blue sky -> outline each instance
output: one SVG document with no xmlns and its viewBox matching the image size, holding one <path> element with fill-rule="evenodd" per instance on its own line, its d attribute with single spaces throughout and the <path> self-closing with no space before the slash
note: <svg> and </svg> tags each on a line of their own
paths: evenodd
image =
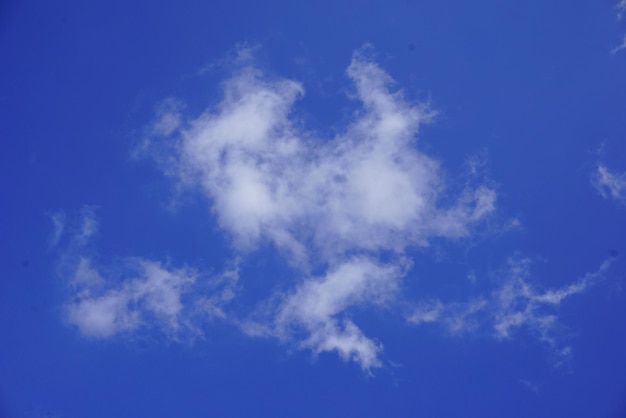
<svg viewBox="0 0 626 418">
<path fill-rule="evenodd" d="M 7 2 L 0 6 L 0 156 L 2 261 L 0 268 L 0 417 L 226 417 L 230 416 L 515 417 L 618 417 L 626 413 L 626 268 L 624 263 L 626 223 L 626 91 L 626 2 L 432 2 L 408 0 L 380 2 L 120 2 Z"/>
</svg>

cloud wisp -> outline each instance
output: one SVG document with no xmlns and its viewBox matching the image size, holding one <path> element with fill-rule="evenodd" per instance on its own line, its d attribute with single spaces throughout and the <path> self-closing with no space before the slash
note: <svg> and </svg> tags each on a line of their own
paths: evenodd
<svg viewBox="0 0 626 418">
<path fill-rule="evenodd" d="M 617 53 L 626 48 L 626 35 L 625 35 L 622 41 L 622 43 L 617 46 L 610 51 L 613 55 L 617 54 Z"/>
<path fill-rule="evenodd" d="M 98 339 L 102 339 L 156 329 L 168 337 L 174 339 L 187 339 L 202 336 L 200 322 L 216 317 L 223 317 L 222 306 L 231 299 L 238 277 L 237 268 L 229 269 L 219 275 L 209 275 L 188 267 L 174 268 L 168 263 L 137 257 L 125 257 L 101 263 L 89 247 L 98 227 L 98 221 L 92 208 L 83 208 L 73 233 L 68 235 L 68 243 L 61 259 L 60 272 L 66 279 L 71 298 L 64 308 L 66 320 L 77 328 L 85 336 Z"/>
<path fill-rule="evenodd" d="M 66 219 L 65 212 L 58 211 L 53 213 L 49 214 L 49 218 L 51 222 L 53 227 L 53 231 L 51 236 L 49 240 L 49 247 L 51 248 L 56 247 L 59 243 L 61 238 L 65 231 Z"/>
<path fill-rule="evenodd" d="M 617 3 L 616 7 L 618 11 L 618 19 L 622 19 L 624 14 L 626 11 L 626 0 L 621 0 Z"/>
<path fill-rule="evenodd" d="M 137 271 L 136 276 L 120 285 L 97 293 L 93 291 L 105 284 L 107 280 L 103 279 L 98 272 L 90 267 L 88 259 L 82 258 L 75 276 L 75 281 L 79 287 L 76 301 L 68 304 L 68 318 L 71 323 L 77 326 L 84 335 L 103 338 L 127 331 L 133 331 L 143 326 L 149 321 L 156 321 L 169 332 L 176 332 L 182 327 L 181 319 L 184 306 L 181 300 L 182 296 L 196 280 L 196 276 L 191 272 L 184 270 L 167 270 L 158 262 L 143 260 L 137 260 L 135 268 Z"/>
<path fill-rule="evenodd" d="M 623 16 L 626 11 L 626 0 L 619 0 L 616 5 L 617 12 L 617 16 L 618 20 L 622 20 Z M 611 54 L 615 54 L 626 48 L 626 34 L 623 39 L 621 44 L 611 50 Z"/>
<path fill-rule="evenodd" d="M 499 280 L 500 284 L 488 295 L 466 302 L 452 302 L 444 303 L 437 299 L 423 302 L 414 309 L 407 318 L 408 322 L 418 325 L 428 323 L 436 323 L 441 325 L 452 334 L 459 334 L 479 327 L 498 340 L 508 340 L 521 329 L 525 329 L 536 335 L 540 341 L 546 344 L 557 356 L 557 365 L 566 362 L 571 354 L 571 348 L 567 346 L 563 347 L 559 345 L 557 331 L 558 326 L 558 309 L 562 302 L 572 296 L 586 291 L 604 278 L 615 258 L 611 257 L 605 260 L 596 271 L 588 273 L 581 278 L 560 288 L 539 290 L 531 282 L 530 268 L 532 263 L 530 259 L 517 256 L 509 258 L 506 269 Z"/>
<path fill-rule="evenodd" d="M 606 199 L 612 198 L 623 204 L 626 204 L 626 173 L 621 173 L 608 169 L 604 164 L 598 164 L 597 169 L 591 176 L 591 182 L 601 196 Z"/>
</svg>

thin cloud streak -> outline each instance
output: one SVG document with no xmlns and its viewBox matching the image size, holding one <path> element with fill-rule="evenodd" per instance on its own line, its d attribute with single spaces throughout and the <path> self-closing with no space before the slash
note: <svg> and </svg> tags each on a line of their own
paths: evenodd
<svg viewBox="0 0 626 418">
<path fill-rule="evenodd" d="M 623 204 L 626 204 L 626 173 L 621 173 L 608 169 L 604 164 L 598 164 L 597 171 L 592 174 L 591 179 L 592 184 L 596 189 L 600 195 L 606 199 L 612 198 Z"/>
<path fill-rule="evenodd" d="M 574 295 L 583 293 L 606 277 L 608 270 L 616 258 L 612 257 L 605 260 L 596 271 L 588 273 L 581 278 L 560 288 L 555 289 L 537 290 L 531 283 L 530 267 L 532 263 L 529 258 L 513 257 L 509 260 L 500 285 L 488 297 L 468 302 L 453 302 L 445 303 L 438 300 L 423 302 L 415 307 L 412 313 L 407 318 L 408 322 L 418 325 L 426 323 L 439 323 L 452 334 L 472 331 L 478 327 L 499 340 L 508 340 L 520 329 L 524 328 L 532 332 L 558 356 L 557 363 L 564 363 L 571 354 L 571 347 L 560 347 L 556 332 L 558 325 L 558 308 L 563 301 Z"/>
<path fill-rule="evenodd" d="M 50 220 L 53 226 L 53 231 L 49 243 L 50 248 L 56 247 L 59 243 L 65 231 L 66 222 L 66 218 L 65 213 L 61 211 L 57 211 L 49 215 Z"/>
<path fill-rule="evenodd" d="M 626 35 L 625 35 L 622 41 L 622 43 L 610 51 L 613 55 L 617 54 L 620 51 L 626 48 Z"/>
</svg>

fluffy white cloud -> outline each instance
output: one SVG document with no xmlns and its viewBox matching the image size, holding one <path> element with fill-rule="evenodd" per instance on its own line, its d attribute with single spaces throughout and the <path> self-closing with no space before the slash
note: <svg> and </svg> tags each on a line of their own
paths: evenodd
<svg viewBox="0 0 626 418">
<path fill-rule="evenodd" d="M 268 240 L 292 254 L 294 261 L 307 262 L 312 250 L 327 259 L 347 251 L 402 248 L 409 244 L 425 244 L 432 236 L 461 237 L 468 234 L 468 225 L 494 210 L 495 191 L 483 186 L 468 188 L 453 206 L 441 207 L 437 203 L 443 188 L 438 162 L 419 152 L 415 147 L 419 124 L 431 119 L 432 113 L 423 106 L 405 103 L 400 92 L 390 92 L 391 78 L 375 64 L 367 60 L 361 52 L 357 52 L 346 72 L 356 87 L 356 96 L 364 106 L 347 128 L 333 139 L 315 138 L 312 133 L 302 130 L 293 109 L 294 101 L 304 93 L 303 87 L 295 81 L 280 79 L 268 82 L 257 69 L 246 67 L 224 84 L 224 98 L 219 104 L 181 127 L 177 144 L 179 156 L 177 168 L 182 179 L 201 188 L 211 200 L 220 225 L 232 234 L 239 249 L 250 250 L 261 240 Z"/>
<path fill-rule="evenodd" d="M 245 253 L 253 250 L 262 242 L 272 243 L 300 273 L 296 274 L 294 291 L 272 307 L 264 324 L 245 320 L 247 332 L 258 335 L 273 335 L 316 352 L 335 351 L 344 359 L 352 359 L 368 370 L 381 364 L 377 356 L 383 346 L 366 337 L 346 315 L 352 307 L 387 303 L 393 296 L 407 264 L 402 255 L 407 246 L 425 246 L 434 238 L 458 239 L 470 235 L 471 226 L 495 211 L 496 193 L 490 187 L 480 184 L 470 185 L 454 200 L 446 193 L 439 162 L 421 153 L 416 147 L 419 127 L 435 115 L 425 105 L 406 102 L 401 91 L 392 91 L 392 78 L 367 57 L 368 48 L 356 52 L 346 72 L 354 87 L 354 98 L 362 104 L 349 123 L 332 138 L 321 138 L 303 128 L 294 109 L 295 101 L 304 95 L 304 86 L 293 80 L 268 78 L 252 66 L 242 68 L 223 84 L 223 99 L 196 118 L 182 118 L 178 107 L 169 112 L 161 112 L 154 130 L 163 135 L 173 126 L 175 164 L 168 160 L 167 173 L 174 172 L 183 183 L 204 193 L 210 201 L 219 225 L 232 236 L 235 248 Z M 387 264 L 376 261 L 381 250 L 395 254 Z M 327 270 L 321 277 L 307 277 L 312 265 Z"/>
<path fill-rule="evenodd" d="M 593 173 L 591 179 L 594 186 L 603 198 L 613 198 L 626 205 L 626 173 L 619 173 L 615 171 L 609 170 L 605 165 L 599 164 L 596 172 Z"/>
</svg>

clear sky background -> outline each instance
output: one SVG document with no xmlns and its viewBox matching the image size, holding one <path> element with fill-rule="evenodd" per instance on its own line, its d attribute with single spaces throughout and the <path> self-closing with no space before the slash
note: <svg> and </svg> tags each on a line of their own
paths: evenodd
<svg viewBox="0 0 626 418">
<path fill-rule="evenodd" d="M 0 404 L 1 417 L 228 417 L 232 416 L 513 417 L 620 417 L 626 415 L 626 96 L 625 2 L 611 1 L 380 1 L 358 2 L 135 1 L 61 2 L 7 1 L 0 5 Z"/>
</svg>

